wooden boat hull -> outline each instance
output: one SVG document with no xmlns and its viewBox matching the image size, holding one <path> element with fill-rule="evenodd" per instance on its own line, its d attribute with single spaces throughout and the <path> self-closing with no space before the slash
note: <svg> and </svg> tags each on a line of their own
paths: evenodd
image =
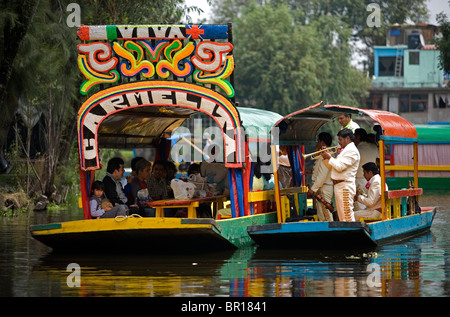
<svg viewBox="0 0 450 317">
<path fill-rule="evenodd" d="M 276 221 L 276 213 L 264 214 L 216 221 L 212 219 L 200 218 L 147 218 L 135 217 L 73 221 L 58 223 L 30 226 L 31 235 L 37 240 L 52 248 L 55 252 L 99 252 L 136 251 L 140 252 L 151 251 L 184 252 L 234 249 L 255 243 L 248 235 L 247 226 L 267 223 Z"/>
<path fill-rule="evenodd" d="M 269 224 L 257 225 L 248 228 L 249 235 L 261 248 L 294 249 L 372 249 L 381 244 L 397 239 L 408 237 L 422 232 L 428 230 L 431 226 L 436 210 L 435 208 L 425 209 L 421 214 L 394 219 L 374 222 L 367 224 L 363 222 L 313 222 L 315 221 Z"/>
</svg>

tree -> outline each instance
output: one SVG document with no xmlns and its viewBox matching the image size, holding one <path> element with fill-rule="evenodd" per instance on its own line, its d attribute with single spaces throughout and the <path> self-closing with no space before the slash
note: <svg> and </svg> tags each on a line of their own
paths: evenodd
<svg viewBox="0 0 450 317">
<path fill-rule="evenodd" d="M 241 17 L 237 19 L 233 37 L 235 46 L 234 54 L 236 60 L 235 79 L 236 97 L 241 105 L 262 108 L 275 111 L 281 114 L 288 114 L 304 106 L 308 106 L 321 100 L 349 105 L 358 106 L 362 101 L 369 82 L 362 73 L 350 66 L 349 62 L 351 51 L 348 42 L 350 35 L 350 29 L 336 17 L 322 16 L 309 25 L 296 25 L 290 9 L 285 5 L 276 6 L 268 5 L 261 6 L 254 3 L 242 12 Z"/>
<path fill-rule="evenodd" d="M 74 1 L 66 0 L 12 1 L 1 4 L 0 37 L 2 64 L 0 84 L 0 98 L 2 113 L 1 127 L 5 129 L 0 135 L 0 144 L 2 148 L 9 128 L 14 120 L 20 102 L 24 111 L 33 115 L 22 115 L 26 122 L 28 118 L 42 115 L 45 120 L 43 131 L 46 142 L 46 151 L 40 154 L 44 159 L 45 165 L 42 173 L 36 172 L 34 176 L 38 181 L 39 186 L 35 189 L 30 186 L 29 195 L 36 189 L 49 196 L 54 192 L 55 182 L 58 187 L 66 182 L 66 163 L 73 148 L 76 144 L 76 113 L 82 103 L 82 98 L 78 92 L 79 86 L 83 79 L 77 67 L 76 28 L 70 28 L 66 23 L 68 5 Z M 101 0 L 95 1 L 79 0 L 82 24 L 142 24 L 177 23 L 188 13 L 199 9 L 195 7 L 186 7 L 183 0 L 154 0 L 149 4 L 149 0 Z M 24 155 L 29 159 L 30 137 L 24 140 Z M 26 124 L 26 129 L 30 131 L 30 126 Z"/>
<path fill-rule="evenodd" d="M 447 15 L 442 12 L 436 16 L 438 22 L 441 35 L 439 39 L 436 40 L 436 43 L 440 51 L 439 60 L 440 67 L 447 73 L 450 73 L 450 23 L 447 19 Z"/>
<path fill-rule="evenodd" d="M 375 33 L 381 35 L 383 42 L 385 37 L 385 31 L 383 27 L 392 24 L 397 23 L 401 24 L 406 23 L 410 20 L 414 23 L 423 23 L 427 21 L 428 17 L 427 0 L 304 0 L 300 1 L 296 0 L 254 0 L 255 3 L 262 5 L 270 4 L 274 6 L 282 5 L 287 5 L 290 10 L 293 14 L 296 23 L 301 25 L 308 24 L 321 16 L 327 15 L 336 16 L 351 28 L 352 32 L 352 36 L 361 38 L 370 37 Z M 235 18 L 239 17 L 243 9 L 248 6 L 248 1 L 242 0 L 213 0 L 212 5 L 213 16 L 216 23 L 233 22 Z M 367 25 L 367 18 L 370 13 L 368 10 L 368 4 L 375 4 L 379 6 L 382 15 L 382 28 L 372 28 Z M 375 45 L 380 44 L 376 42 L 371 42 Z"/>
<path fill-rule="evenodd" d="M 300 1 L 296 0 L 252 0 L 256 3 L 262 6 L 270 4 L 270 5 L 277 6 L 282 4 L 288 6 L 296 25 L 308 25 L 324 16 L 329 16 L 336 17 L 348 27 L 351 31 L 351 36 L 348 41 L 361 42 L 364 44 L 363 48 L 356 48 L 357 52 L 362 55 L 366 55 L 369 62 L 366 69 L 373 73 L 373 58 L 372 49 L 373 45 L 384 45 L 386 40 L 386 32 L 390 24 L 419 23 L 427 23 L 428 17 L 427 0 L 304 0 Z M 213 0 L 212 7 L 214 23 L 235 22 L 240 17 L 244 8 L 248 6 L 248 1 L 242 0 Z M 375 4 L 380 8 L 381 20 L 380 26 L 374 27 L 370 27 L 367 23 L 367 19 L 371 12 L 367 10 L 369 4 Z"/>
<path fill-rule="evenodd" d="M 5 102 L 7 93 L 7 88 L 11 75 L 16 57 L 18 53 L 21 42 L 25 36 L 32 21 L 40 0 L 27 0 L 25 1 L 14 1 L 2 2 L 0 6 L 0 59 L 2 62 L 0 64 L 0 109 L 2 109 L 2 120 L 0 120 L 0 135 L 6 135 L 9 124 L 4 124 L 12 120 L 13 106 Z M 0 154 L 3 146 L 0 137 Z"/>
</svg>

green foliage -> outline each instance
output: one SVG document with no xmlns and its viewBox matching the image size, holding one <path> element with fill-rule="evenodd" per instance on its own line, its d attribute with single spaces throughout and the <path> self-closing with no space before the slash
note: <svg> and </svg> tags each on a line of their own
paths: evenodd
<svg viewBox="0 0 450 317">
<path fill-rule="evenodd" d="M 187 8 L 184 4 L 184 0 L 130 0 L 123 0 L 119 1 L 115 0 L 85 0 L 79 1 L 82 13 L 82 23 L 88 25 L 127 24 L 157 24 L 180 23 L 186 10 L 187 13 L 200 10 L 196 7 L 192 8 Z"/>
<path fill-rule="evenodd" d="M 0 122 L 0 144 L 2 153 L 8 129 L 19 117 L 15 115 L 20 104 L 22 121 L 26 117 L 31 120 L 42 115 L 45 120 L 44 132 L 47 148 L 46 152 L 41 154 L 45 159 L 44 175 L 39 175 L 45 194 L 50 195 L 55 188 L 68 187 L 78 183 L 78 154 L 76 148 L 76 121 L 77 111 L 83 102 L 78 90 L 83 79 L 77 67 L 77 29 L 67 26 L 66 20 L 70 12 L 66 11 L 68 5 L 74 0 L 13 0 L 0 3 L 0 42 L 2 62 L 1 74 L 8 74 L 8 78 L 3 75 L 0 84 L 0 103 L 2 111 Z M 188 14 L 200 10 L 196 7 L 187 7 L 182 0 L 79 0 L 74 2 L 81 6 L 81 23 L 86 25 L 119 24 L 161 24 L 180 23 L 184 19 L 189 19 Z M 11 43 L 17 44 L 18 51 L 14 52 L 9 47 Z M 20 156 L 20 153 L 7 153 L 7 157 Z M 15 179 L 11 179 L 17 187 L 20 183 Z M 20 30 L 22 36 L 16 36 Z M 1 90 L 6 87 L 6 94 Z M 30 144 L 28 139 L 25 148 Z"/>
<path fill-rule="evenodd" d="M 437 14 L 437 21 L 438 21 L 441 34 L 440 38 L 435 41 L 440 51 L 440 55 L 439 60 L 440 66 L 445 72 L 450 73 L 450 23 L 447 18 L 446 14 L 442 13 Z"/>
<path fill-rule="evenodd" d="M 311 25 L 325 17 L 333 17 L 339 20 L 339 25 L 344 25 L 345 28 L 350 31 L 350 37 L 348 37 L 348 43 L 358 40 L 365 45 L 361 48 L 354 48 L 355 51 L 362 55 L 366 55 L 368 62 L 364 70 L 373 73 L 373 58 L 372 49 L 373 45 L 384 45 L 386 40 L 386 33 L 388 25 L 397 23 L 401 24 L 413 22 L 414 23 L 427 23 L 428 15 L 427 0 L 307 0 L 253 0 L 253 2 L 259 6 L 265 6 L 270 5 L 274 7 L 282 5 L 287 6 L 296 26 L 302 26 Z M 232 22 L 236 24 L 238 19 L 242 18 L 244 9 L 250 5 L 247 0 L 213 0 L 212 4 L 213 20 L 214 23 L 221 23 Z M 381 11 L 381 27 L 369 27 L 367 24 L 367 19 L 371 11 L 367 11 L 368 4 L 378 4 Z M 239 93 L 239 87 L 235 90 Z M 355 73 L 350 76 L 357 76 Z M 235 27 L 234 32 L 238 32 Z M 340 74 L 339 78 L 343 78 Z"/>
<path fill-rule="evenodd" d="M 235 74 L 236 97 L 242 106 L 250 106 L 275 111 L 281 114 L 288 114 L 304 106 L 308 106 L 323 100 L 327 102 L 359 106 L 363 100 L 369 82 L 361 72 L 351 67 L 349 61 L 351 54 L 349 43 L 351 34 L 349 27 L 336 16 L 321 16 L 308 25 L 297 25 L 289 7 L 285 5 L 275 6 L 268 4 L 262 6 L 254 3 L 242 11 L 242 15 L 236 21 L 234 29 L 236 67 Z"/>
</svg>

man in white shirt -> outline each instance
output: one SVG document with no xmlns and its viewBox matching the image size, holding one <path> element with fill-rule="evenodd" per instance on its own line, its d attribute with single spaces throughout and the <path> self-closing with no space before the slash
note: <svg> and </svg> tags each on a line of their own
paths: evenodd
<svg viewBox="0 0 450 317">
<path fill-rule="evenodd" d="M 342 128 L 340 129 L 349 129 L 353 131 L 351 132 L 355 132 L 356 129 L 361 127 L 358 124 L 352 120 L 351 115 L 350 113 L 343 113 L 345 114 L 340 114 L 338 117 L 338 121 L 340 124 Z"/>
<path fill-rule="evenodd" d="M 325 160 L 320 156 L 315 162 L 313 167 L 312 176 L 312 180 L 313 184 L 310 189 L 314 194 L 318 194 L 322 196 L 330 204 L 333 194 L 333 184 L 331 180 L 331 172 L 323 162 Z M 334 221 L 331 213 L 319 200 L 316 203 L 317 214 L 319 221 Z M 320 150 L 331 146 L 332 138 L 330 134 L 326 132 L 323 132 L 318 135 L 318 140 L 316 150 Z"/>
<path fill-rule="evenodd" d="M 366 206 L 366 209 L 360 210 L 355 211 L 355 218 L 358 222 L 361 217 L 370 218 L 376 218 L 381 217 L 381 178 L 379 174 L 379 170 L 376 164 L 372 162 L 370 162 L 363 165 L 364 175 L 365 179 L 368 181 L 367 185 L 368 189 L 367 194 L 360 195 L 357 193 L 354 199 Z M 388 190 L 387 184 L 384 190 Z"/>
<path fill-rule="evenodd" d="M 365 186 L 367 182 L 364 177 L 363 170 L 362 166 L 368 162 L 372 162 L 376 163 L 379 158 L 379 150 L 377 146 L 373 143 L 369 143 L 367 140 L 367 132 L 363 129 L 359 128 L 355 130 L 354 135 L 355 135 L 354 142 L 358 149 L 360 154 L 360 161 L 358 170 L 356 176 L 356 182 L 357 190 L 358 192 L 358 186 L 362 190 L 363 194 L 367 192 Z M 359 206 L 364 210 L 365 206 Z"/>
<path fill-rule="evenodd" d="M 331 178 L 334 185 L 334 191 L 336 207 L 340 221 L 354 221 L 353 205 L 354 197 L 356 192 L 355 179 L 360 159 L 359 152 L 354 143 L 354 133 L 349 129 L 344 129 L 338 132 L 338 142 L 342 149 L 336 158 L 333 158 L 329 152 L 322 152 L 321 154 L 324 159 L 328 159 L 332 168 L 331 173 Z"/>
</svg>

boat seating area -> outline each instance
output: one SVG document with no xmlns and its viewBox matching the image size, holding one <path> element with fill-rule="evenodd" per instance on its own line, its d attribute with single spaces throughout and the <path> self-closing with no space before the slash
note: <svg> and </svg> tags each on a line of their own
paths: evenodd
<svg viewBox="0 0 450 317">
<path fill-rule="evenodd" d="M 222 209 L 224 203 L 228 198 L 225 196 L 216 196 L 214 197 L 200 198 L 194 199 L 182 200 L 172 199 L 153 201 L 147 204 L 151 207 L 155 208 L 156 212 L 156 217 L 163 217 L 164 213 L 164 209 L 169 208 L 176 208 L 174 209 L 183 208 L 188 208 L 188 218 L 197 218 L 197 213 L 196 208 L 199 207 L 200 203 L 211 203 L 213 207 L 213 214 L 215 215 L 219 209 Z"/>
<path fill-rule="evenodd" d="M 253 191 L 248 193 L 248 201 L 253 209 L 253 214 L 259 214 L 269 212 L 277 209 L 275 205 L 275 190 L 261 190 L 259 191 Z M 281 222 L 285 222 L 290 216 L 290 203 L 288 195 L 294 195 L 295 207 L 297 212 L 302 204 L 306 206 L 306 195 L 304 195 L 309 189 L 305 186 L 301 186 L 299 187 L 293 187 L 280 190 L 280 194 L 282 211 L 281 214 L 282 218 Z M 231 212 L 230 208 L 219 209 L 217 215 L 217 219 L 224 219 L 231 218 Z"/>
<path fill-rule="evenodd" d="M 386 209 L 385 215 L 382 215 L 383 220 L 395 218 L 399 218 L 407 215 L 407 211 L 410 210 L 411 213 L 415 213 L 415 203 L 418 199 L 416 197 L 423 194 L 423 188 L 410 188 L 412 189 L 407 189 L 387 191 L 385 194 L 386 199 L 385 206 L 386 206 L 385 211 Z"/>
<path fill-rule="evenodd" d="M 386 208 L 386 214 L 379 217 L 368 218 L 366 217 L 361 217 L 359 221 L 367 223 L 385 220 L 390 219 L 394 219 L 402 217 L 407 216 L 409 209 L 411 214 L 416 213 L 415 207 L 416 196 L 422 195 L 424 189 L 420 188 L 410 188 L 412 189 L 407 189 L 387 191 L 385 193 L 386 200 L 385 204 Z"/>
</svg>

